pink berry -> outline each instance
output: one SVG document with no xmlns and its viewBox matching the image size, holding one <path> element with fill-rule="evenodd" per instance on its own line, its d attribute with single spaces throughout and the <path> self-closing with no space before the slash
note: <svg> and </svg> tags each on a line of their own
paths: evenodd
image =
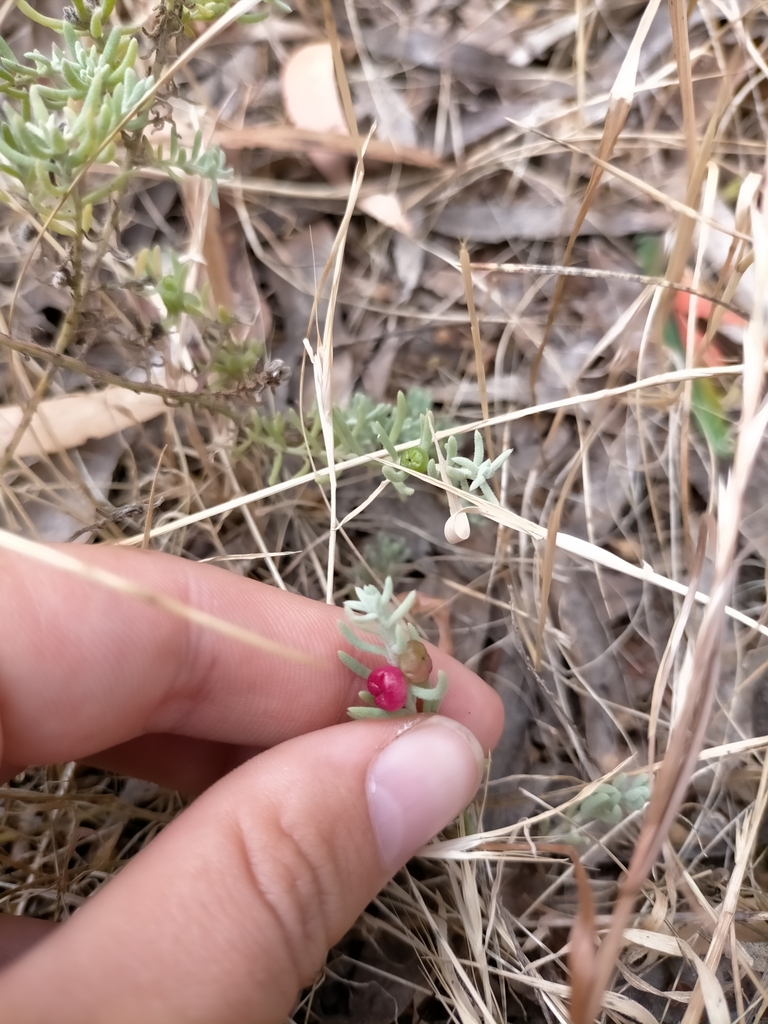
<svg viewBox="0 0 768 1024">
<path fill-rule="evenodd" d="M 395 666 L 388 664 L 371 671 L 367 681 L 367 689 L 374 696 L 376 707 L 386 711 L 396 711 L 402 708 L 405 704 L 408 692 L 407 682 L 402 671 Z"/>
</svg>

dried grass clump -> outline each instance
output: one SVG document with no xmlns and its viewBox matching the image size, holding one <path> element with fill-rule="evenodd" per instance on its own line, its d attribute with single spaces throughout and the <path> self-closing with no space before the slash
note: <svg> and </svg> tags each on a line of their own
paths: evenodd
<svg viewBox="0 0 768 1024">
<path fill-rule="evenodd" d="M 393 881 L 329 958 L 325 974 L 303 998 L 294 1021 L 594 1021 L 759 1021 L 768 1007 L 768 876 L 765 869 L 768 744 L 766 572 L 768 533 L 765 372 L 768 311 L 768 219 L 765 184 L 768 17 L 758 0 L 509 4 L 326 3 L 255 27 L 234 26 L 199 50 L 169 104 L 179 125 L 202 126 L 226 148 L 236 172 L 215 212 L 201 190 L 149 178 L 137 184 L 120 218 L 125 251 L 173 240 L 241 326 L 243 348 L 255 342 L 293 368 L 293 380 L 274 394 L 275 411 L 317 405 L 325 462 L 299 474 L 300 459 L 289 454 L 273 482 L 274 449 L 243 443 L 251 410 L 247 388 L 213 389 L 210 368 L 221 355 L 216 337 L 186 323 L 176 351 L 153 335 L 146 308 L 104 271 L 67 354 L 52 354 L 62 298 L 50 282 L 58 257 L 51 239 L 32 257 L 16 211 L 4 209 L 0 320 L 16 304 L 13 337 L 5 330 L 1 435 L 13 430 L 44 373 L 52 369 L 45 430 L 25 435 L 5 471 L 3 526 L 27 538 L 151 545 L 338 604 L 354 584 L 391 575 L 419 589 L 426 629 L 500 689 L 508 718 L 482 802 Z M 28 772 L 4 790 L 3 905 L 9 912 L 63 918 L 182 808 L 173 795 L 70 765 Z M 497 505 L 476 496 L 469 540 L 450 545 L 443 531 L 461 493 L 444 478 L 412 477 L 416 492 L 406 506 L 376 474 L 387 453 L 338 458 L 331 413 L 358 389 L 380 401 L 413 384 L 432 388 L 438 439 L 482 430 L 488 455 L 515 448 L 500 474 Z M 123 388 L 132 423 L 72 433 L 63 402 L 106 402 L 111 388 Z M 31 47 L 22 27 L 5 6 L 3 32 L 14 47 Z M 165 373 L 164 389 L 143 384 L 152 361 Z M 132 0 L 125 17 L 150 17 L 150 5 Z M 636 796 L 650 778 L 650 801 Z"/>
</svg>

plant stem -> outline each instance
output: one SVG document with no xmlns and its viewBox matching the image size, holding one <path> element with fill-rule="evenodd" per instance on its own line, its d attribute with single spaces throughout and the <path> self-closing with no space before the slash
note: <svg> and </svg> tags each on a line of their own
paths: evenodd
<svg viewBox="0 0 768 1024">
<path fill-rule="evenodd" d="M 156 80 L 160 77 L 170 57 L 169 51 L 171 40 L 178 37 L 182 31 L 183 0 L 164 0 L 163 6 L 159 9 L 158 24 L 151 36 L 155 44 L 154 50 L 155 58 L 152 65 L 151 74 Z"/>
<path fill-rule="evenodd" d="M 16 0 L 16 5 L 19 11 L 38 24 L 55 31 L 61 33 L 63 26 L 63 20 L 47 17 L 34 10 L 25 0 Z"/>
<path fill-rule="evenodd" d="M 54 347 L 54 353 L 59 356 L 65 352 L 78 326 L 82 301 L 83 270 L 82 265 L 83 238 L 82 201 L 78 187 L 71 190 L 75 209 L 75 228 L 70 259 L 71 267 L 72 304 L 66 314 Z M 10 440 L 0 461 L 0 474 L 5 470 L 12 459 L 20 442 L 30 425 L 51 382 L 55 369 L 54 365 L 49 365 L 43 374 L 33 394 L 25 406 L 21 419 Z"/>
<path fill-rule="evenodd" d="M 77 358 L 55 353 L 51 348 L 20 340 L 0 332 L 0 345 L 29 357 L 48 362 L 54 368 L 66 369 L 88 377 L 96 383 L 121 387 L 130 392 L 153 394 L 164 398 L 169 404 L 188 405 L 204 408 L 211 412 L 235 419 L 233 410 L 212 396 L 194 392 L 187 392 L 170 389 L 158 384 L 134 381 L 110 372 L 92 367 Z"/>
</svg>

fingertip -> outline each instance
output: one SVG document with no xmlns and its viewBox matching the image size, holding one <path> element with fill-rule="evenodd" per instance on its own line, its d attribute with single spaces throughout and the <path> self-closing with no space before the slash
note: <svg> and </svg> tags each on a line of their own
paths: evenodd
<svg viewBox="0 0 768 1024">
<path fill-rule="evenodd" d="M 367 777 L 367 791 L 370 816 L 382 863 L 390 873 L 396 871 L 412 854 L 452 820 L 470 803 L 481 781 L 484 767 L 484 753 L 474 733 L 452 719 L 440 715 L 426 716 L 396 738 L 381 751 L 370 766 Z"/>
<path fill-rule="evenodd" d="M 436 665 L 449 673 L 449 687 L 440 709 L 441 714 L 458 722 L 474 734 L 486 754 L 493 750 L 499 741 L 504 725 L 504 706 L 498 693 L 480 677 L 457 661 L 439 652 L 431 654 Z"/>
</svg>

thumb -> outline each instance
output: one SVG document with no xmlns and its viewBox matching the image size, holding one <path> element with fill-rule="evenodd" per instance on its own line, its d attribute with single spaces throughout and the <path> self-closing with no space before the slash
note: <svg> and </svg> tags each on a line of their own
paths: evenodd
<svg viewBox="0 0 768 1024">
<path fill-rule="evenodd" d="M 212 786 L 71 920 L 0 974 L 0 1000 L 5 1018 L 20 1024 L 56 1020 L 61 1024 L 161 1024 L 172 1020 L 176 1024 L 265 1024 L 284 1020 L 302 986 L 312 981 L 329 947 L 341 937 L 390 876 L 416 851 L 470 802 L 482 777 L 483 754 L 474 736 L 452 720 L 433 715 L 422 719 L 348 723 L 298 737 L 258 756 Z"/>
</svg>

